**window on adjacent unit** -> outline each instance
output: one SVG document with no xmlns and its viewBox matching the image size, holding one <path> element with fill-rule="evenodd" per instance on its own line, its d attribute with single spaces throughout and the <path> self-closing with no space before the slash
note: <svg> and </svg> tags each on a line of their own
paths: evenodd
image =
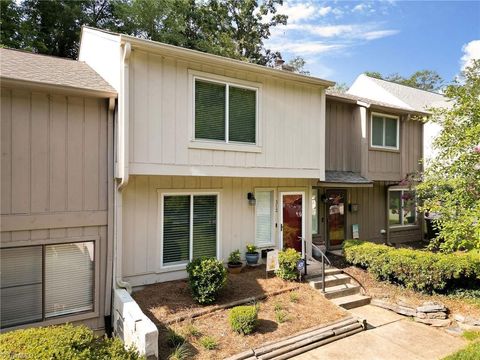
<svg viewBox="0 0 480 360">
<path fill-rule="evenodd" d="M 384 115 L 373 113 L 371 119 L 371 146 L 375 147 L 393 149 L 399 150 L 399 118 L 394 116 Z"/>
<path fill-rule="evenodd" d="M 52 317 L 88 311 L 93 311 L 94 287 L 94 242 L 89 242 L 35 246 L 7 248 L 1 249 L 1 328 L 45 320 Z"/>
<path fill-rule="evenodd" d="M 274 190 L 261 190 L 257 189 L 255 192 L 256 203 L 255 208 L 255 244 L 259 247 L 264 247 L 273 245 L 275 243 L 274 238 Z"/>
<path fill-rule="evenodd" d="M 195 127 L 194 136 L 196 140 L 210 140 L 228 143 L 237 143 L 256 144 L 257 115 L 257 89 L 221 82 L 195 79 Z"/>
<path fill-rule="evenodd" d="M 217 194 L 192 194 L 170 195 L 163 195 L 163 218 L 162 241 L 162 265 L 168 266 L 181 264 L 185 264 L 194 258 L 203 257 L 217 257 Z"/>
<path fill-rule="evenodd" d="M 388 216 L 389 226 L 393 227 L 398 226 L 417 225 L 416 203 L 415 192 L 408 190 L 396 190 L 389 190 L 389 199 Z"/>
</svg>

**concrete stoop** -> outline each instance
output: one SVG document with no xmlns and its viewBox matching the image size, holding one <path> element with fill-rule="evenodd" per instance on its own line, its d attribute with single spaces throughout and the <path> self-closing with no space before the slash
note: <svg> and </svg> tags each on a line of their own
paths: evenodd
<svg viewBox="0 0 480 360">
<path fill-rule="evenodd" d="M 230 357 L 225 360 L 253 360 L 257 359 L 266 360 L 279 360 L 288 359 L 292 357 L 321 346 L 349 336 L 353 335 L 366 329 L 366 321 L 355 317 L 347 317 L 331 324 L 306 330 L 295 335 L 272 342 L 267 343 L 257 348 L 248 350 Z"/>
<path fill-rule="evenodd" d="M 361 287 L 347 274 L 338 269 L 330 267 L 325 273 L 325 291 L 324 296 L 340 307 L 347 309 L 352 309 L 361 306 L 369 304 L 371 299 L 369 296 L 366 296 L 361 293 Z M 322 287 L 322 278 L 321 274 L 316 276 L 312 276 L 307 279 L 310 285 L 314 288 L 321 291 Z"/>
</svg>

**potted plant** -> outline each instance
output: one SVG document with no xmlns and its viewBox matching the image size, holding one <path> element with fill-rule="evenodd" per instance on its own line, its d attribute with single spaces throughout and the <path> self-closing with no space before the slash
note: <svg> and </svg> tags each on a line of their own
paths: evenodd
<svg viewBox="0 0 480 360">
<path fill-rule="evenodd" d="M 240 249 L 239 251 L 238 249 L 231 252 L 228 258 L 228 264 L 227 262 L 228 270 L 230 273 L 237 274 L 241 272 L 243 263 L 242 265 L 240 254 Z"/>
<path fill-rule="evenodd" d="M 247 264 L 250 265 L 254 265 L 258 263 L 259 257 L 259 253 L 255 250 L 257 250 L 257 247 L 255 245 L 251 244 L 247 244 L 246 248 L 247 248 L 246 256 Z"/>
</svg>

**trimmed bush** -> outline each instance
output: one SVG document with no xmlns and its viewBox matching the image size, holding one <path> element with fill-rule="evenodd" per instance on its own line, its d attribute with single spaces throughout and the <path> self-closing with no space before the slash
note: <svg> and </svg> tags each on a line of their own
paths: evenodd
<svg viewBox="0 0 480 360">
<path fill-rule="evenodd" d="M 258 314 L 258 308 L 254 305 L 249 306 L 238 306 L 233 308 L 230 312 L 229 316 L 229 320 L 232 330 L 244 335 L 252 333 L 254 331 L 257 324 Z"/>
<path fill-rule="evenodd" d="M 346 260 L 350 263 L 367 269 L 378 279 L 401 284 L 408 288 L 429 293 L 443 291 L 454 288 L 471 287 L 480 280 L 480 256 L 477 252 L 448 254 L 440 253 L 434 253 L 427 251 L 407 249 L 396 249 L 388 246 L 354 240 L 345 241 L 344 250 Z"/>
<path fill-rule="evenodd" d="M 0 334 L 0 359 L 34 359 L 41 360 L 60 359 L 79 360 L 102 359 L 125 360 L 131 360 L 144 359 L 134 349 L 125 349 L 123 343 L 117 338 L 110 339 L 105 337 L 96 337 L 92 330 L 84 326 L 74 326 L 70 324 L 64 325 L 24 329 Z"/>
<path fill-rule="evenodd" d="M 227 271 L 220 260 L 219 261 L 214 258 L 199 258 L 195 259 L 187 265 L 187 270 L 189 277 L 189 285 L 194 299 L 200 304 L 210 304 L 215 301 L 221 289 L 225 286 L 226 282 Z"/>
<path fill-rule="evenodd" d="M 278 257 L 279 261 L 279 268 L 275 272 L 276 275 L 282 279 L 291 281 L 296 280 L 298 276 L 297 264 L 301 257 L 301 256 L 295 249 L 289 248 L 280 252 Z"/>
</svg>

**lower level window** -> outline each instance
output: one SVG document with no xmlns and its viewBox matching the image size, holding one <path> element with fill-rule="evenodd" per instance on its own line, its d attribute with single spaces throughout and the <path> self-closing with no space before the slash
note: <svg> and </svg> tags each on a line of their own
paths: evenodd
<svg viewBox="0 0 480 360">
<path fill-rule="evenodd" d="M 8 248 L 4 248 L 0 250 L 1 266 L 1 328 L 45 320 L 53 317 L 93 310 L 94 289 L 94 242 L 74 243 Z"/>
<path fill-rule="evenodd" d="M 415 225 L 417 224 L 415 192 L 408 190 L 389 190 L 389 207 L 388 211 L 389 223 L 390 226 L 396 226 Z"/>
<path fill-rule="evenodd" d="M 184 264 L 194 258 L 203 257 L 217 257 L 217 194 L 183 194 L 181 195 L 163 195 L 163 211 L 162 248 L 163 252 L 162 261 L 162 265 L 169 265 Z"/>
</svg>

